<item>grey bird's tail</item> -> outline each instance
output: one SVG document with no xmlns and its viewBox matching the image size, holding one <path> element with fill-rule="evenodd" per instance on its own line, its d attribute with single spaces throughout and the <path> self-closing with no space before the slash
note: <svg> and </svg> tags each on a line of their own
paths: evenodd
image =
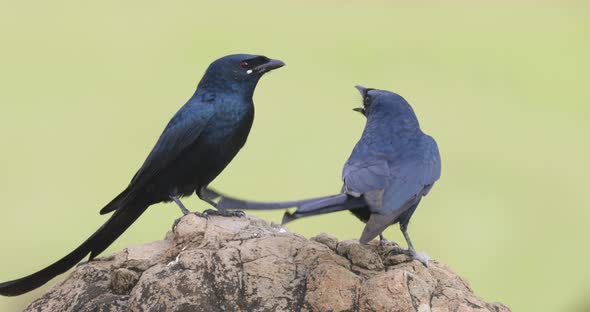
<svg viewBox="0 0 590 312">
<path fill-rule="evenodd" d="M 347 210 L 354 211 L 368 206 L 363 197 L 355 197 L 344 194 L 340 194 L 347 197 L 343 197 L 333 198 L 326 200 L 313 202 L 302 206 L 292 213 L 286 212 L 285 213 L 282 220 L 282 224 L 285 224 L 301 218 L 313 216 L 330 213 L 338 211 Z"/>
<path fill-rule="evenodd" d="M 296 212 L 290 213 L 286 212 L 282 221 L 283 224 L 293 221 L 300 218 L 340 211 L 345 210 L 353 210 L 367 207 L 367 204 L 363 197 L 355 197 L 342 193 L 338 194 L 295 201 L 279 202 L 262 202 L 242 200 L 221 195 L 221 199 L 217 208 L 222 210 L 227 209 L 260 210 L 270 210 L 283 209 L 293 207 L 297 207 Z"/>
<path fill-rule="evenodd" d="M 28 276 L 18 279 L 2 283 L 0 283 L 0 295 L 5 296 L 17 296 L 33 290 L 43 285 L 55 277 L 65 272 L 77 264 L 90 253 L 89 261 L 93 259 L 115 241 L 149 206 L 149 204 L 135 202 L 128 197 L 126 201 L 118 201 L 116 202 L 119 207 L 111 207 L 107 206 L 111 210 L 115 210 L 114 214 L 93 234 L 77 248 L 56 262 L 45 268 Z"/>
<path fill-rule="evenodd" d="M 218 204 L 217 208 L 221 210 L 230 209 L 253 210 L 273 210 L 289 208 L 294 207 L 300 207 L 304 205 L 327 199 L 338 195 L 327 196 L 308 199 L 303 200 L 280 202 L 265 202 L 251 201 L 234 198 L 229 197 L 224 195 L 218 195 L 222 197 L 221 198 Z"/>
</svg>

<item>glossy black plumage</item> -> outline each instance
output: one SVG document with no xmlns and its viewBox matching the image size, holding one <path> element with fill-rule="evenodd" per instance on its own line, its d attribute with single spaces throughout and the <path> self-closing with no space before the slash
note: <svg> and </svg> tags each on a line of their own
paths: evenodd
<svg viewBox="0 0 590 312">
<path fill-rule="evenodd" d="M 0 284 L 0 295 L 13 296 L 22 294 L 41 286 L 54 277 L 68 270 L 89 254 L 90 261 L 103 251 L 115 240 L 152 204 L 174 200 L 181 205 L 179 197 L 187 196 L 195 192 L 203 199 L 212 202 L 203 196 L 203 191 L 207 186 L 229 163 L 245 143 L 254 118 L 254 108 L 252 98 L 256 85 L 264 73 L 285 65 L 281 61 L 273 60 L 263 56 L 239 54 L 219 58 L 209 66 L 192 97 L 175 115 L 168 124 L 151 152 L 126 189 L 101 210 L 101 214 L 114 212 L 107 222 L 102 226 L 89 238 L 71 253 L 44 269 L 26 277 L 6 282 Z"/>
</svg>

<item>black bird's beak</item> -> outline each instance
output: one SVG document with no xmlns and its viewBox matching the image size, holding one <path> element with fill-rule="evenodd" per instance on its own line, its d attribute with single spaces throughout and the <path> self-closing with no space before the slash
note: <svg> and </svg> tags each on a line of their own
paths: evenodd
<svg viewBox="0 0 590 312">
<path fill-rule="evenodd" d="M 263 73 L 268 72 L 281 67 L 285 66 L 285 63 L 279 60 L 275 59 L 270 59 L 269 61 L 254 68 L 254 71 L 259 73 Z"/>
</svg>

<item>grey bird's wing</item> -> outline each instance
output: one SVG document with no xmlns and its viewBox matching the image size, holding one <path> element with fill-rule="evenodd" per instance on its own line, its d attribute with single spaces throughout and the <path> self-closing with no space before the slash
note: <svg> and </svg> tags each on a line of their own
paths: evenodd
<svg viewBox="0 0 590 312">
<path fill-rule="evenodd" d="M 408 209 L 419 202 L 422 196 L 426 195 L 440 175 L 440 158 L 436 144 L 432 138 L 426 135 L 424 139 L 414 152 L 408 154 L 403 158 L 395 162 L 395 164 L 389 167 L 389 174 L 387 188 L 381 196 L 382 202 L 382 206 L 376 206 L 370 205 L 371 215 L 366 225 L 360 240 L 363 243 L 369 242 L 377 236 L 390 225 L 396 222 L 399 216 Z"/>
<path fill-rule="evenodd" d="M 381 208 L 383 203 L 383 193 L 389 183 L 389 174 L 390 170 L 385 155 L 379 154 L 363 158 L 351 156 L 345 165 L 343 171 L 342 178 L 344 182 L 344 192 L 352 196 L 357 197 L 363 196 L 370 207 Z"/>
</svg>

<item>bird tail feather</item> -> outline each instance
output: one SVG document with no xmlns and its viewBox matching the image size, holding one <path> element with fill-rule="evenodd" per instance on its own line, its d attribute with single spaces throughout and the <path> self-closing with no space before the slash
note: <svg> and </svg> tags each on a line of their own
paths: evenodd
<svg viewBox="0 0 590 312">
<path fill-rule="evenodd" d="M 118 208 L 123 207 L 125 203 L 130 201 L 129 197 L 130 197 L 131 192 L 129 187 L 128 187 L 104 207 L 100 210 L 100 214 L 103 215 L 118 209 Z"/>
<path fill-rule="evenodd" d="M 93 234 L 77 248 L 56 262 L 45 268 L 28 276 L 14 280 L 0 283 L 0 295 L 5 296 L 15 296 L 20 295 L 35 289 L 43 285 L 56 276 L 65 272 L 77 264 L 90 253 L 90 260 L 93 259 L 110 245 L 149 207 L 149 204 L 137 203 L 127 203 L 123 200 L 117 204 L 126 206 L 115 207 L 115 213 Z"/>
<path fill-rule="evenodd" d="M 244 200 L 230 197 L 223 195 L 217 206 L 218 209 L 222 210 L 229 209 L 252 210 L 270 210 L 283 209 L 293 207 L 301 207 L 315 202 L 337 197 L 344 194 L 339 194 L 337 195 L 325 196 L 302 200 L 295 201 L 277 202 L 261 202 Z"/>
<path fill-rule="evenodd" d="M 335 198 L 324 200 L 321 202 L 314 202 L 301 207 L 292 213 L 286 212 L 283 217 L 282 224 L 288 223 L 297 219 L 339 211 L 348 210 L 353 210 L 367 207 L 366 201 L 361 197 L 346 196 L 343 200 L 340 198 Z M 339 201 L 335 200 L 339 199 Z"/>
</svg>

